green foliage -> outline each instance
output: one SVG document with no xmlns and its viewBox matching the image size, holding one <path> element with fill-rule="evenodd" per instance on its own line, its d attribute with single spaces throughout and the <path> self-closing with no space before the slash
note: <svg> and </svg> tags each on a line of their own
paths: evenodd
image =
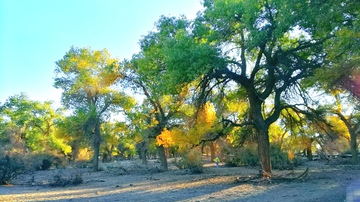
<svg viewBox="0 0 360 202">
<path fill-rule="evenodd" d="M 25 169 L 23 162 L 19 159 L 18 158 L 10 157 L 7 155 L 5 156 L 3 156 L 0 160 L 0 184 L 3 185 L 9 184 L 12 179 L 13 179 L 19 174 L 23 173 Z"/>
<path fill-rule="evenodd" d="M 130 139 L 123 139 L 119 142 L 118 143 L 117 148 L 120 156 L 123 158 L 129 159 L 130 158 L 134 156 L 135 156 L 136 152 L 135 141 Z"/>
<path fill-rule="evenodd" d="M 145 76 L 143 82 L 151 83 L 145 80 L 149 80 L 154 84 L 152 91 L 155 91 L 161 94 L 176 94 L 181 92 L 182 88 L 185 85 L 197 79 L 210 70 L 211 66 L 219 66 L 223 65 L 223 60 L 218 57 L 220 51 L 215 47 L 210 45 L 204 41 L 200 41 L 189 31 L 190 23 L 187 19 L 182 18 L 166 17 L 162 16 L 157 23 L 157 32 L 152 32 L 141 40 L 140 45 L 141 43 L 142 52 L 136 56 L 135 65 L 139 74 Z"/>
<path fill-rule="evenodd" d="M 57 67 L 55 71 L 57 74 L 54 84 L 55 88 L 63 89 L 62 98 L 63 104 L 67 107 L 72 107 L 76 109 L 83 108 L 88 112 L 92 111 L 91 107 L 95 107 L 96 113 L 97 115 L 103 113 L 108 110 L 109 107 L 123 105 L 127 108 L 131 107 L 132 100 L 120 91 L 115 90 L 115 84 L 122 76 L 121 67 L 118 61 L 112 58 L 106 49 L 100 51 L 87 48 L 79 48 L 71 47 L 71 48 L 62 59 L 56 62 Z"/>
<path fill-rule="evenodd" d="M 4 104 L 1 108 L 0 113 L 2 120 L 1 127 L 2 131 L 0 136 L 4 143 L 10 143 L 10 147 L 15 148 L 19 142 L 23 142 L 31 151 L 40 152 L 47 150 L 68 153 L 69 151 L 69 147 L 64 139 L 56 135 L 55 130 L 55 123 L 61 118 L 61 112 L 53 110 L 50 102 L 45 102 L 31 101 L 24 93 L 19 95 L 11 96 Z"/>
<path fill-rule="evenodd" d="M 216 133 L 215 122 L 221 117 L 226 120 L 228 138 L 232 145 L 244 145 L 240 148 L 228 146 L 225 150 L 227 165 L 236 166 L 248 165 L 255 166 L 259 164 L 259 155 L 268 161 L 270 149 L 272 168 L 287 169 L 300 163 L 296 157 L 289 160 L 289 154 L 281 146 L 288 148 L 303 148 L 306 143 L 310 147 L 315 135 L 309 136 L 309 129 L 313 135 L 322 130 L 303 122 L 305 118 L 299 112 L 307 109 L 296 107 L 305 104 L 316 105 L 306 97 L 308 89 L 318 84 L 325 88 L 332 87 L 335 81 L 353 81 L 352 73 L 358 75 L 360 46 L 358 10 L 360 4 L 350 1 L 335 0 L 331 1 L 275 0 L 268 1 L 248 0 L 203 0 L 204 9 L 193 22 L 184 18 L 166 17 L 162 16 L 156 24 L 157 31 L 151 32 L 140 41 L 141 50 L 132 60 L 121 63 L 111 56 L 107 50 L 92 50 L 88 48 L 71 48 L 56 64 L 56 77 L 53 86 L 63 90 L 62 99 L 63 104 L 74 112 L 73 116 L 62 117 L 61 113 L 53 110 L 50 102 L 42 103 L 30 100 L 23 94 L 10 97 L 0 108 L 0 144 L 8 151 L 20 153 L 27 150 L 34 153 L 33 164 L 39 169 L 47 169 L 58 161 L 51 155 L 47 156 L 39 153 L 44 152 L 77 156 L 76 152 L 93 144 L 94 158 L 101 152 L 110 156 L 116 153 L 127 159 L 135 154 L 135 143 L 143 141 L 148 148 L 149 153 L 154 152 L 156 144 L 148 138 L 156 138 L 166 127 L 170 131 L 177 129 L 179 138 L 187 138 L 191 144 L 197 144 L 205 135 L 211 136 Z M 190 169 L 193 173 L 202 172 L 202 164 L 201 155 L 192 150 L 183 156 L 180 167 Z M 200 98 L 203 103 L 212 100 L 216 117 L 210 121 L 206 121 L 207 115 L 196 109 L 194 98 Z M 125 87 L 131 87 L 145 96 L 144 102 L 134 111 L 135 100 L 124 93 L 119 84 L 122 80 Z M 130 124 L 121 126 L 104 123 L 112 114 L 121 111 L 125 111 Z M 198 113 L 206 122 L 211 124 L 200 126 L 201 122 L 189 119 Z M 246 141 L 256 141 L 261 137 L 264 143 L 259 149 Z M 54 182 L 60 185 L 72 183 L 59 177 Z M 175 148 L 187 148 L 186 141 L 179 141 Z M 270 124 L 275 123 L 282 117 L 281 125 L 272 128 Z M 339 124 L 333 124 L 339 129 L 338 133 L 346 134 Z M 285 140 L 287 134 L 292 136 L 293 142 Z M 268 142 L 283 144 L 276 145 Z"/>
<path fill-rule="evenodd" d="M 224 149 L 223 153 L 225 154 L 225 165 L 228 166 L 258 166 L 259 160 L 257 149 L 256 145 L 246 145 L 248 146 L 240 147 L 240 148 L 229 146 L 231 147 L 222 148 Z"/>
<path fill-rule="evenodd" d="M 158 30 L 149 34 L 141 43 L 142 52 L 140 53 L 137 67 L 149 77 L 144 77 L 144 81 L 148 79 L 159 85 L 153 85 L 158 91 L 175 93 L 184 86 L 193 82 L 199 83 L 196 95 L 206 101 L 205 95 L 213 95 L 215 87 L 225 85 L 232 91 L 222 93 L 229 94 L 234 91 L 246 93 L 238 96 L 245 96 L 243 100 L 249 102 L 249 109 L 243 111 L 245 117 L 235 117 L 236 126 L 242 126 L 242 122 L 254 127 L 257 132 L 262 144 L 259 148 L 262 166 L 266 168 L 266 172 L 271 172 L 269 137 L 269 126 L 279 119 L 282 109 L 290 105 L 297 106 L 311 99 L 299 99 L 299 94 L 307 95 L 306 91 L 309 86 L 303 86 L 303 80 L 314 75 L 316 69 L 325 68 L 332 62 L 326 60 L 329 52 L 326 42 L 341 35 L 333 35 L 339 29 L 341 30 L 353 22 L 353 15 L 352 3 L 339 0 L 331 1 L 274 0 L 268 1 L 249 0 L 245 1 L 233 0 L 205 0 L 204 5 L 205 9 L 198 16 L 192 25 L 185 19 L 167 18 L 162 16 L 157 25 Z M 270 107 L 264 108 L 266 100 Z"/>
<path fill-rule="evenodd" d="M 360 96 L 356 90 L 356 85 L 351 84 L 351 80 L 354 79 L 354 76 L 359 75 L 360 47 L 359 32 L 360 34 L 360 23 L 358 11 L 360 10 L 360 4 L 355 1 L 335 1 L 326 3 L 328 8 L 331 8 L 328 18 L 331 17 L 330 22 L 328 22 L 323 24 L 343 22 L 336 27 L 333 27 L 332 34 L 334 36 L 325 42 L 326 56 L 327 63 L 326 68 L 320 68 L 315 73 L 315 77 L 310 77 L 306 79 L 306 84 L 309 85 L 317 84 L 321 88 L 325 90 L 342 88 L 354 94 L 358 97 Z M 339 6 L 333 6 L 332 3 L 338 3 Z M 322 23 L 327 20 L 321 20 Z"/>
<path fill-rule="evenodd" d="M 123 77 L 122 67 L 117 60 L 112 58 L 106 49 L 100 51 L 87 48 L 79 48 L 71 47 L 62 59 L 56 62 L 56 76 L 54 86 L 55 87 L 63 90 L 62 97 L 62 103 L 67 107 L 77 110 L 81 109 L 85 112 L 86 116 L 83 129 L 85 133 L 92 137 L 92 144 L 94 153 L 93 164 L 94 170 L 98 170 L 98 156 L 100 155 L 101 133 L 101 123 L 105 117 L 111 112 L 117 112 L 120 108 L 123 110 L 130 110 L 135 103 L 134 99 L 126 95 L 121 89 L 117 89 L 116 83 Z"/>
<path fill-rule="evenodd" d="M 257 145 L 247 145 L 240 148 L 228 148 L 224 150 L 225 156 L 225 164 L 228 166 L 258 166 L 259 162 L 259 158 L 257 150 Z M 301 158 L 294 156 L 289 160 L 289 155 L 287 151 L 282 150 L 280 146 L 276 144 L 271 144 L 271 162 L 272 168 L 277 169 L 292 169 L 296 166 L 303 164 Z"/>
<path fill-rule="evenodd" d="M 301 159 L 294 156 L 294 158 L 290 159 L 288 153 L 282 150 L 280 146 L 280 145 L 275 144 L 271 144 L 271 164 L 274 169 L 281 169 L 279 170 L 288 169 L 293 169 L 295 165 L 296 166 L 298 166 L 302 164 Z"/>
<path fill-rule="evenodd" d="M 91 143 L 91 134 L 86 133 L 85 126 L 88 118 L 86 112 L 82 109 L 76 109 L 73 115 L 69 116 L 63 118 L 58 120 L 56 124 L 57 127 L 55 132 L 57 137 L 59 137 L 65 141 L 71 148 L 61 146 L 64 153 L 68 155 L 71 153 L 75 161 L 77 157 L 77 151 L 80 149 L 87 148 Z"/>
</svg>

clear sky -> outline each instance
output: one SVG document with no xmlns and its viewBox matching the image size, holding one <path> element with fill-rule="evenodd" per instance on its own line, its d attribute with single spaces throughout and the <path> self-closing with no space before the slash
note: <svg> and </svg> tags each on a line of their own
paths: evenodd
<svg viewBox="0 0 360 202">
<path fill-rule="evenodd" d="M 184 15 L 191 19 L 195 17 L 197 12 L 202 9 L 200 0 L 0 0 L 0 102 L 4 103 L 10 96 L 23 92 L 27 94 L 31 100 L 45 101 L 52 100 L 59 104 L 61 92 L 53 87 L 54 77 L 55 61 L 60 60 L 71 47 L 89 47 L 95 50 L 108 49 L 112 56 L 120 59 L 129 58 L 139 51 L 138 43 L 141 38 L 154 28 L 154 24 L 161 15 L 170 16 L 177 16 Z"/>
</svg>

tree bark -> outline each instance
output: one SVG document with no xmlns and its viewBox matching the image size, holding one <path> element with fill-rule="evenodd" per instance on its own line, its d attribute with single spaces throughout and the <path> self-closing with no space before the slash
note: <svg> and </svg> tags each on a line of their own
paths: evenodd
<svg viewBox="0 0 360 202">
<path fill-rule="evenodd" d="M 350 134 L 350 145 L 352 156 L 352 164 L 356 165 L 359 164 L 358 150 L 357 141 L 357 134 L 355 132 L 351 131 Z"/>
<path fill-rule="evenodd" d="M 99 169 L 99 163 L 100 145 L 101 140 L 100 125 L 100 121 L 97 119 L 95 122 L 94 134 L 93 139 L 94 154 L 93 155 L 93 167 L 94 171 L 98 171 Z"/>
<path fill-rule="evenodd" d="M 143 165 L 147 165 L 147 155 L 148 145 L 147 141 L 143 141 L 142 143 L 141 141 L 141 157 L 142 163 Z"/>
<path fill-rule="evenodd" d="M 350 148 L 352 156 L 352 162 L 354 165 L 359 164 L 358 150 L 357 141 L 357 131 L 359 130 L 355 129 L 358 127 L 355 125 L 351 124 L 351 119 L 347 119 L 340 111 L 337 111 L 335 114 L 341 119 L 346 126 L 350 135 Z M 336 97 L 337 101 L 339 99 L 337 95 Z"/>
<path fill-rule="evenodd" d="M 257 133 L 258 151 L 260 167 L 260 173 L 264 177 L 271 177 L 272 170 L 271 169 L 270 152 L 269 131 L 269 127 L 270 123 L 266 123 L 266 122 L 263 117 L 262 111 L 262 107 L 263 101 L 259 99 L 259 98 L 254 90 L 255 89 L 249 88 L 248 91 L 250 103 L 250 114 L 252 121 L 253 119 L 254 127 Z"/>
<path fill-rule="evenodd" d="M 216 148 L 215 142 L 210 142 L 210 146 L 211 160 L 213 162 L 216 156 L 216 150 L 215 152 Z"/>
<path fill-rule="evenodd" d="M 312 150 L 311 145 L 308 145 L 306 149 L 306 156 L 308 160 L 312 161 L 313 159 Z"/>
<path fill-rule="evenodd" d="M 79 153 L 79 140 L 75 140 L 71 145 L 71 150 L 72 148 L 71 155 L 71 159 L 69 159 L 73 162 L 74 162 L 78 159 Z"/>
<path fill-rule="evenodd" d="M 268 132 L 267 130 L 259 130 L 258 137 L 258 149 L 260 164 L 261 173 L 263 176 L 264 177 L 271 177 L 271 170 L 270 151 L 270 146 Z"/>
<path fill-rule="evenodd" d="M 160 169 L 164 171 L 166 171 L 168 168 L 167 159 L 165 154 L 165 150 L 163 146 L 161 145 L 162 146 L 157 146 L 158 156 L 159 154 L 159 159 L 161 163 L 161 167 Z"/>
<path fill-rule="evenodd" d="M 313 160 L 312 149 L 312 143 L 314 142 L 314 138 L 307 138 L 305 142 L 306 144 L 306 148 L 305 152 L 307 153 L 305 153 L 308 160 L 312 161 Z"/>
</svg>

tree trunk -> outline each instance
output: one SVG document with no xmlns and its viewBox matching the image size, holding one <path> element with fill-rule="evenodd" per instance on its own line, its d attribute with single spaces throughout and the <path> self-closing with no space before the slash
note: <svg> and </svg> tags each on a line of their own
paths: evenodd
<svg viewBox="0 0 360 202">
<path fill-rule="evenodd" d="M 216 156 L 216 147 L 215 142 L 210 142 L 210 148 L 211 158 L 211 162 L 213 162 Z"/>
<path fill-rule="evenodd" d="M 350 135 L 350 145 L 352 156 L 352 164 L 356 165 L 359 164 L 358 152 L 357 139 L 357 134 L 355 132 L 351 132 Z"/>
<path fill-rule="evenodd" d="M 76 140 L 71 144 L 72 153 L 71 151 L 71 159 L 69 159 L 73 162 L 74 162 L 78 159 L 79 153 L 79 142 L 80 141 Z"/>
<path fill-rule="evenodd" d="M 269 127 L 271 123 L 267 123 L 264 119 L 262 112 L 263 111 L 262 106 L 264 104 L 264 100 L 260 99 L 260 98 L 253 87 L 250 86 L 246 89 L 248 94 L 250 106 L 250 116 L 254 124 L 254 127 L 257 133 L 258 153 L 259 157 L 260 169 L 260 174 L 264 177 L 271 177 L 271 173 L 272 173 L 271 169 L 270 152 L 269 131 Z M 275 103 L 279 103 L 280 101 L 273 100 Z M 274 121 L 277 119 L 273 117 L 272 120 Z M 280 115 L 278 114 L 277 118 Z M 276 98 L 279 99 L 279 97 Z"/>
<path fill-rule="evenodd" d="M 108 154 L 109 158 L 109 161 L 112 162 L 113 161 L 113 157 L 112 152 L 114 151 L 115 147 L 115 145 L 112 145 Z"/>
<path fill-rule="evenodd" d="M 267 130 L 257 130 L 259 131 L 258 136 L 258 149 L 260 164 L 261 173 L 263 176 L 264 177 L 271 177 L 271 170 L 270 151 L 270 146 L 268 132 Z"/>
<path fill-rule="evenodd" d="M 161 145 L 162 146 L 157 146 L 158 156 L 159 154 L 159 159 L 161 163 L 161 167 L 160 169 L 164 171 L 166 171 L 168 169 L 167 160 L 165 153 L 165 150 L 163 146 Z"/>
<path fill-rule="evenodd" d="M 306 149 L 306 156 L 308 160 L 312 161 L 313 159 L 312 150 L 311 145 L 308 145 Z"/>
<path fill-rule="evenodd" d="M 98 171 L 99 169 L 99 163 L 100 145 L 101 140 L 100 127 L 100 122 L 101 121 L 97 120 L 95 122 L 94 134 L 93 139 L 94 154 L 93 155 L 93 167 L 94 171 Z"/>
<path fill-rule="evenodd" d="M 315 139 L 313 138 L 307 138 L 305 144 L 306 142 L 306 155 L 307 159 L 311 161 L 313 160 L 312 149 L 312 143 L 313 143 Z"/>
<path fill-rule="evenodd" d="M 141 147 L 140 152 L 141 150 L 141 157 L 142 163 L 143 165 L 147 165 L 147 154 L 148 146 L 147 141 L 143 141 L 142 143 L 141 141 Z"/>
</svg>

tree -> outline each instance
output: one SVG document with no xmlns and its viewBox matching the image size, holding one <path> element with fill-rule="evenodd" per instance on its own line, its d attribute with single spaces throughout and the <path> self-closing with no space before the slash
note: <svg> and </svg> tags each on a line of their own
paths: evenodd
<svg viewBox="0 0 360 202">
<path fill-rule="evenodd" d="M 337 103 L 336 108 L 329 109 L 330 114 L 334 114 L 342 123 L 343 124 L 332 124 L 333 128 L 333 130 L 338 130 L 340 134 L 341 134 L 346 137 L 349 141 L 350 148 L 352 156 L 352 163 L 356 165 L 357 164 L 359 163 L 357 138 L 360 128 L 360 119 L 359 115 L 360 115 L 358 110 L 359 106 L 351 107 L 352 103 L 357 103 L 358 105 L 358 102 L 354 101 L 351 103 L 344 104 L 348 107 L 345 111 L 342 106 L 341 101 L 347 99 L 341 99 L 341 94 L 339 91 L 335 91 L 334 97 L 335 97 Z M 339 131 L 340 125 L 344 125 L 345 130 Z M 346 115 L 346 111 L 350 111 L 351 108 L 353 108 L 349 114 L 350 115 Z"/>
<path fill-rule="evenodd" d="M 319 70 L 317 76 L 317 80 L 330 89 L 337 88 L 345 89 L 346 90 L 359 99 L 360 97 L 360 93 L 359 89 L 360 85 L 359 69 L 360 55 L 360 41 L 359 37 L 360 27 L 359 13 L 360 5 L 357 1 L 347 1 L 342 3 L 348 9 L 344 9 L 343 14 L 346 20 L 344 22 L 345 26 L 338 26 L 335 33 L 342 36 L 340 37 L 333 38 L 327 42 L 326 48 L 328 49 L 327 60 L 332 62 L 328 64 L 328 68 Z"/>
<path fill-rule="evenodd" d="M 70 148 L 66 143 L 66 141 L 55 133 L 56 127 L 56 122 L 61 117 L 61 113 L 52 109 L 51 102 L 47 101 L 43 103 L 30 100 L 24 93 L 19 95 L 11 96 L 1 107 L 0 113 L 4 120 L 4 127 L 3 134 L 12 145 L 10 146 L 15 146 L 24 143 L 28 149 L 35 152 L 54 151 L 64 154 L 70 153 Z"/>
<path fill-rule="evenodd" d="M 65 107 L 75 110 L 77 109 L 81 109 L 85 111 L 87 115 L 87 120 L 85 126 L 86 133 L 91 134 L 92 138 L 92 144 L 94 152 L 93 157 L 93 167 L 97 172 L 98 168 L 101 138 L 101 123 L 105 115 L 113 112 L 120 107 L 126 110 L 131 108 L 135 101 L 119 90 L 115 90 L 116 82 L 120 80 L 122 76 L 121 67 L 117 60 L 110 57 L 110 55 L 106 49 L 99 51 L 94 51 L 87 48 L 80 48 L 71 47 L 62 59 L 56 62 L 56 76 L 54 84 L 55 87 L 63 90 L 62 95 L 62 102 Z"/>
<path fill-rule="evenodd" d="M 281 113 L 280 124 L 283 128 L 284 132 L 281 136 L 286 138 L 283 143 L 284 143 L 284 147 L 295 152 L 303 152 L 309 160 L 313 160 L 313 154 L 315 147 L 315 142 L 319 143 L 322 147 L 325 144 L 320 140 L 323 138 L 319 138 L 319 134 L 328 134 L 329 129 L 327 121 L 325 115 L 322 110 L 313 110 L 311 113 L 297 110 L 291 109 L 284 109 Z"/>
<path fill-rule="evenodd" d="M 86 122 L 87 120 L 87 116 L 86 112 L 80 109 L 74 111 L 72 115 L 65 117 L 63 117 L 57 121 L 56 126 L 56 131 L 55 131 L 57 135 L 58 136 L 66 140 L 67 144 L 71 147 L 71 156 L 69 153 L 70 159 L 70 160 L 75 161 L 78 159 L 78 154 L 79 156 L 80 149 L 86 148 L 91 144 L 89 140 L 91 138 L 90 134 L 86 134 L 85 129 Z"/>
<path fill-rule="evenodd" d="M 181 153 L 188 153 L 190 149 L 205 143 L 206 142 L 212 142 L 218 138 L 213 138 L 213 134 L 217 128 L 215 125 L 216 121 L 216 114 L 214 106 L 209 102 L 208 102 L 196 111 L 195 109 L 190 110 L 194 112 L 188 112 L 188 116 L 184 116 L 183 121 L 180 127 L 175 127 L 170 130 L 165 129 L 157 138 L 157 144 L 162 145 L 168 147 L 172 145 L 176 145 Z M 212 159 L 215 158 L 215 150 L 212 150 Z M 214 146 L 210 144 L 210 147 Z"/>
<path fill-rule="evenodd" d="M 353 100 L 354 97 L 358 100 L 360 99 L 360 71 L 359 67 L 360 61 L 360 40 L 359 36 L 360 28 L 360 21 L 358 12 L 360 8 L 360 4 L 354 1 L 346 1 L 342 3 L 343 7 L 339 7 L 343 12 L 343 16 L 345 19 L 343 23 L 344 26 L 338 26 L 334 32 L 337 35 L 342 37 L 332 37 L 326 44 L 327 54 L 326 59 L 331 62 L 327 64 L 327 68 L 319 69 L 315 75 L 315 81 L 320 89 L 321 87 L 330 94 L 334 94 L 338 104 L 347 99 Z M 348 114 L 344 113 L 344 110 L 341 110 L 341 105 L 337 104 L 337 109 L 330 109 L 329 112 L 338 116 L 345 124 L 350 134 L 350 145 L 352 153 L 352 160 L 354 164 L 358 164 L 357 135 L 359 132 L 359 122 L 357 117 L 354 113 Z M 339 92 L 344 90 L 352 95 L 353 97 L 346 96 L 339 100 Z M 358 103 L 356 100 L 352 103 Z"/>
<path fill-rule="evenodd" d="M 103 162 L 107 161 L 111 161 L 113 156 L 121 157 L 124 158 L 128 158 L 132 157 L 135 153 L 135 140 L 130 133 L 132 132 L 126 124 L 122 122 L 112 123 L 113 122 L 108 122 L 103 124 L 102 125 L 103 137 L 104 141 L 102 145 L 101 146 L 103 153 Z"/>
<path fill-rule="evenodd" d="M 28 123 L 31 118 L 31 110 L 33 109 L 31 101 L 29 101 L 28 97 L 24 94 L 19 94 L 21 95 L 16 95 L 9 98 L 1 107 L 1 116 L 3 120 L 2 123 L 3 127 L 2 134 L 2 138 L 4 143 L 11 143 L 11 147 L 22 147 L 23 151 L 27 147 L 26 142 L 26 135 L 28 131 Z M 17 148 L 20 149 L 22 148 Z"/>
<path fill-rule="evenodd" d="M 306 86 L 302 82 L 306 77 L 311 77 L 316 69 L 327 66 L 325 43 L 329 40 L 335 38 L 341 38 L 341 34 L 335 32 L 340 28 L 346 26 L 347 18 L 346 14 L 349 9 L 349 5 L 340 1 L 298 1 L 269 0 L 261 1 L 249 0 L 245 1 L 231 0 L 227 1 L 217 0 L 204 0 L 205 11 L 196 18 L 193 27 L 176 27 L 180 22 L 172 19 L 162 21 L 158 31 L 167 39 L 162 41 L 161 46 L 164 60 L 161 67 L 164 77 L 171 78 L 167 82 L 169 86 L 180 86 L 200 78 L 202 91 L 199 96 L 203 98 L 214 86 L 225 83 L 244 92 L 249 104 L 249 116 L 239 126 L 249 125 L 254 127 L 257 132 L 257 139 L 261 170 L 271 176 L 270 150 L 269 143 L 269 126 L 279 118 L 283 109 L 305 107 L 312 101 L 307 97 Z M 272 103 L 272 107 L 269 111 L 265 111 L 263 106 L 267 103 Z M 169 32 L 169 24 L 176 28 Z M 321 9 L 321 18 L 319 15 Z"/>
<path fill-rule="evenodd" d="M 167 74 L 163 74 L 164 70 L 169 71 L 168 66 L 168 61 L 166 56 L 168 53 L 177 54 L 183 54 L 181 50 L 186 48 L 184 47 L 175 50 L 170 47 L 164 47 L 163 44 L 167 43 L 168 37 L 175 36 L 177 30 L 185 30 L 190 23 L 184 18 L 178 20 L 175 18 L 167 18 L 162 16 L 156 25 L 160 32 L 151 32 L 140 41 L 141 52 L 135 56 L 128 66 L 129 68 L 128 77 L 130 81 L 146 98 L 144 103 L 147 107 L 149 115 L 147 132 L 151 138 L 155 138 L 163 132 L 165 128 L 170 129 L 179 124 L 184 114 L 182 110 L 191 101 L 189 97 L 189 92 L 192 88 L 192 84 L 186 84 L 176 85 L 174 80 Z M 158 150 L 163 169 L 167 168 L 165 155 L 163 145 L 159 145 Z M 194 52 L 201 51 L 203 56 L 206 56 L 208 52 L 207 46 L 198 48 L 199 47 L 193 44 Z M 187 72 L 174 68 L 172 70 L 174 74 L 191 76 L 194 73 L 191 71 Z M 181 44 L 187 45 L 186 40 Z"/>
<path fill-rule="evenodd" d="M 143 143 L 142 150 L 146 151 L 148 144 L 148 138 L 158 139 L 159 137 L 166 128 L 171 128 L 177 122 L 172 122 L 180 111 L 182 105 L 183 105 L 187 95 L 187 88 L 183 88 L 184 92 L 177 94 L 168 94 L 166 95 L 161 92 L 161 81 L 164 81 L 164 78 L 159 77 L 156 73 L 152 72 L 151 62 L 146 60 L 158 60 L 155 58 L 151 58 L 151 56 L 140 56 L 128 64 L 128 75 L 125 77 L 129 80 L 129 84 L 133 86 L 145 96 L 145 98 L 142 104 L 142 111 L 139 113 L 144 113 L 142 117 Z M 168 169 L 165 149 L 163 144 L 158 144 L 157 147 L 158 154 L 161 162 L 161 169 L 166 170 Z M 143 163 L 146 163 L 146 155 L 144 151 L 141 156 L 143 159 Z M 148 53 L 153 55 L 153 52 Z"/>
</svg>

